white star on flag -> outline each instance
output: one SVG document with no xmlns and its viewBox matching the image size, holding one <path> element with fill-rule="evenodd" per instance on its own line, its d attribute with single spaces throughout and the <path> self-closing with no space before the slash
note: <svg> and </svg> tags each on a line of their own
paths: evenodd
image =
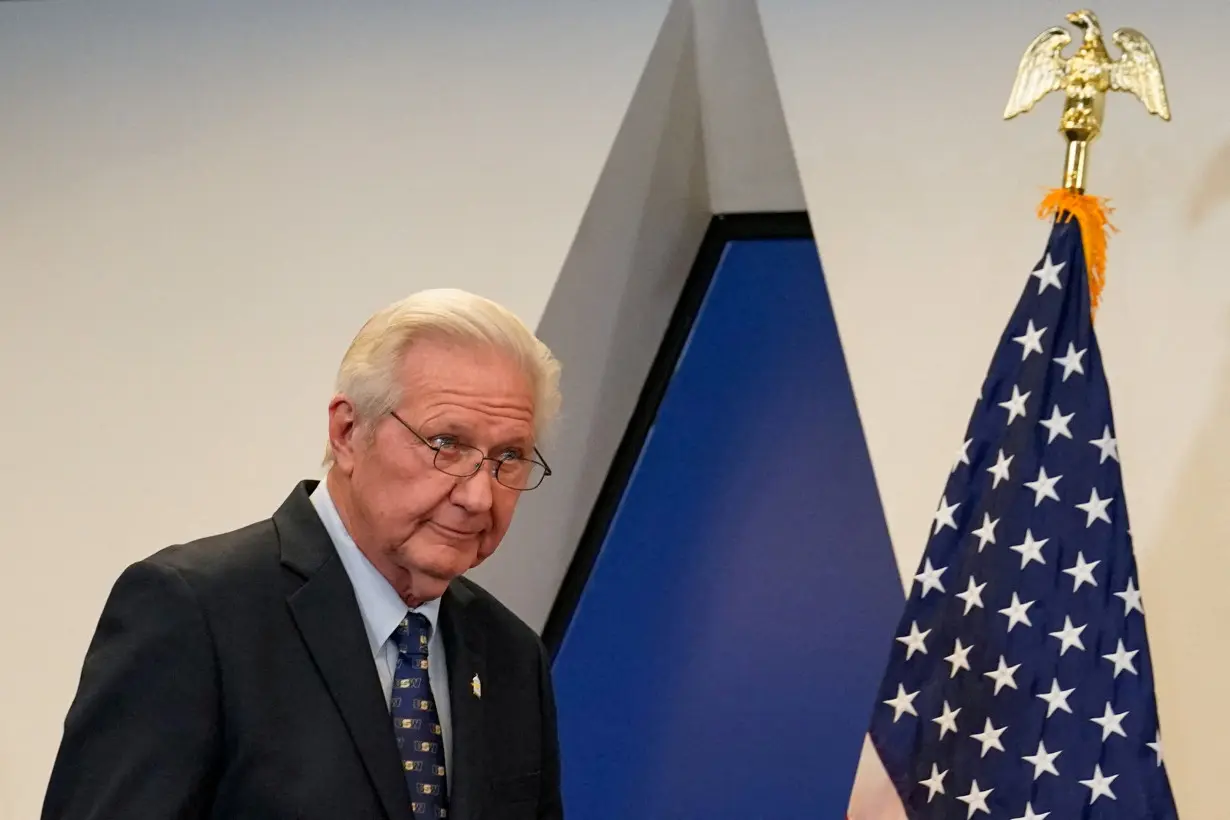
<svg viewBox="0 0 1230 820">
<path fill-rule="evenodd" d="M 1077 554 L 1075 565 L 1062 571 L 1072 576 L 1073 580 L 1073 592 L 1078 591 L 1083 583 L 1087 583 L 1093 587 L 1097 587 L 1097 583 L 1093 575 L 1093 571 L 1101 561 L 1087 562 L 1082 551 Z"/>
<path fill-rule="evenodd" d="M 963 646 L 959 637 L 955 640 L 954 650 L 950 655 L 946 656 L 944 660 L 949 662 L 951 666 L 951 672 L 950 677 L 955 677 L 958 671 L 962 669 L 970 672 L 971 668 L 968 659 L 968 655 L 973 646 Z"/>
<path fill-rule="evenodd" d="M 1023 335 L 1014 338 L 1013 341 L 1022 345 L 1022 361 L 1028 358 L 1031 353 L 1036 352 L 1040 354 L 1044 352 L 1041 342 L 1042 335 L 1047 331 L 1046 327 L 1039 329 L 1035 328 L 1032 319 L 1028 322 L 1028 326 Z"/>
<path fill-rule="evenodd" d="M 1095 765 L 1094 773 L 1091 779 L 1080 781 L 1081 785 L 1088 787 L 1091 791 L 1090 804 L 1094 803 L 1098 799 L 1103 796 L 1113 800 L 1117 798 L 1111 789 L 1111 785 L 1118 777 L 1118 775 L 1105 776 L 1102 771 L 1100 765 Z"/>
<path fill-rule="evenodd" d="M 1095 521 L 1103 521 L 1110 524 L 1111 520 L 1107 512 L 1108 505 L 1112 502 L 1114 498 L 1107 498 L 1103 499 L 1099 497 L 1096 487 L 1091 489 L 1090 499 L 1086 502 L 1075 505 L 1077 509 L 1087 512 L 1086 528 L 1091 527 Z"/>
<path fill-rule="evenodd" d="M 923 570 L 914 578 L 922 584 L 922 590 L 920 594 L 924 597 L 933 589 L 941 593 L 946 591 L 940 580 L 940 577 L 947 567 L 933 568 L 928 559 Z"/>
<path fill-rule="evenodd" d="M 995 728 L 989 718 L 986 720 L 984 730 L 976 734 L 971 734 L 971 738 L 982 744 L 981 755 L 984 758 L 989 750 L 996 749 L 1002 752 L 1005 750 L 1000 740 L 1001 735 L 1007 730 L 1006 726 Z"/>
<path fill-rule="evenodd" d="M 1062 379 L 1066 382 L 1069 377 L 1074 373 L 1078 373 L 1084 376 L 1084 370 L 1081 361 L 1087 349 L 1077 351 L 1073 343 L 1069 341 L 1067 352 L 1064 356 L 1053 358 L 1054 362 L 1063 366 L 1063 374 Z"/>
<path fill-rule="evenodd" d="M 1070 616 L 1065 615 L 1064 628 L 1061 630 L 1049 633 L 1053 637 L 1057 638 L 1062 642 L 1058 653 L 1062 656 L 1070 648 L 1076 648 L 1083 651 L 1085 647 L 1080 637 L 1086 626 L 1075 627 L 1072 622 Z"/>
<path fill-rule="evenodd" d="M 1016 672 L 1020 667 L 1020 663 L 1010 667 L 1005 663 L 1005 659 L 1001 654 L 998 666 L 995 670 L 985 673 L 986 677 L 990 678 L 995 681 L 995 685 L 994 694 L 999 694 L 1000 690 L 1006 686 L 1014 689 L 1018 688 L 1014 678 Z"/>
<path fill-rule="evenodd" d="M 1132 578 L 1128 578 L 1126 589 L 1123 591 L 1114 593 L 1115 596 L 1121 598 L 1124 602 L 1125 611 L 1124 612 L 1125 617 L 1133 611 L 1137 611 L 1143 614 L 1142 597 L 1140 591 L 1136 589 Z"/>
<path fill-rule="evenodd" d="M 930 634 L 931 630 L 920 631 L 917 622 L 911 624 L 910 634 L 897 638 L 898 641 L 903 643 L 907 648 L 907 659 L 913 656 L 915 652 L 927 653 L 925 642 L 926 637 Z"/>
<path fill-rule="evenodd" d="M 1009 427 L 1015 419 L 1019 417 L 1023 417 L 1027 415 L 1026 403 L 1031 394 L 1028 392 L 1021 394 L 1018 388 L 1014 385 L 1011 398 L 997 405 L 1009 411 L 1009 415 L 1006 423 Z"/>
<path fill-rule="evenodd" d="M 968 580 L 968 585 L 965 591 L 956 595 L 955 597 L 965 602 L 965 607 L 962 615 L 968 615 L 972 608 L 985 608 L 981 596 L 983 590 L 987 586 L 986 581 L 980 584 L 976 583 L 976 580 L 972 574 Z"/>
<path fill-rule="evenodd" d="M 995 527 L 999 524 L 999 519 L 991 520 L 990 515 L 984 512 L 982 526 L 970 533 L 979 539 L 979 552 L 981 552 L 987 543 L 995 544 Z"/>
<path fill-rule="evenodd" d="M 1099 463 L 1104 463 L 1108 457 L 1118 462 L 1117 440 L 1111 434 L 1109 425 L 1104 427 L 1101 437 L 1097 439 L 1090 440 L 1089 443 L 1097 447 L 1100 453 Z"/>
<path fill-rule="evenodd" d="M 1046 716 L 1049 718 L 1057 709 L 1072 714 L 1072 709 L 1068 702 L 1068 698 L 1075 690 L 1075 688 L 1061 689 L 1058 680 L 1053 679 L 1049 693 L 1036 695 L 1038 698 L 1046 702 L 1048 706 Z"/>
<path fill-rule="evenodd" d="M 919 692 L 906 693 L 903 687 L 899 685 L 897 694 L 895 698 L 885 701 L 885 703 L 893 707 L 895 711 L 895 721 L 900 719 L 902 715 L 907 714 L 918 716 L 913 703 L 914 699 L 918 696 Z"/>
<path fill-rule="evenodd" d="M 1059 436 L 1071 439 L 1072 435 L 1069 429 L 1069 425 L 1076 413 L 1062 414 L 1059 405 L 1055 403 L 1052 407 L 1051 416 L 1047 419 L 1039 421 L 1039 425 L 1046 428 L 1048 432 L 1047 444 L 1052 443 Z"/>
<path fill-rule="evenodd" d="M 956 716 L 960 713 L 961 709 L 952 710 L 949 706 L 945 700 L 942 715 L 932 720 L 940 726 L 940 736 L 941 740 L 948 732 L 957 732 Z"/>
<path fill-rule="evenodd" d="M 1024 483 L 1024 486 L 1034 491 L 1035 495 L 1034 505 L 1039 507 L 1044 499 L 1060 500 L 1055 488 L 1058 481 L 1062 479 L 1063 475 L 1049 476 L 1044 466 L 1039 468 L 1038 478 L 1033 481 Z"/>
<path fill-rule="evenodd" d="M 928 798 L 929 803 L 938 794 L 945 794 L 943 783 L 944 778 L 947 774 L 947 771 L 939 772 L 933 763 L 930 778 L 920 781 L 920 785 L 927 787 L 929 793 Z"/>
<path fill-rule="evenodd" d="M 1133 659 L 1139 650 L 1127 651 L 1122 640 L 1118 639 L 1116 652 L 1102 656 L 1107 660 L 1111 661 L 1114 665 L 1113 677 L 1117 678 L 1121 672 L 1126 671 L 1134 675 L 1138 673 L 1133 663 Z"/>
<path fill-rule="evenodd" d="M 1161 767 L 1163 760 L 1163 756 L 1161 735 L 1159 730 L 1154 741 L 1145 744 L 1156 753 L 1156 766 Z"/>
<path fill-rule="evenodd" d="M 1057 263 L 1053 262 L 1050 253 L 1047 253 L 1043 264 L 1037 269 L 1033 271 L 1031 275 L 1039 279 L 1038 295 L 1043 294 L 1047 288 L 1052 286 L 1058 290 L 1062 289 L 1059 275 L 1066 263 L 1062 261 Z"/>
<path fill-rule="evenodd" d="M 1033 802 L 1032 801 L 1025 804 L 1025 814 L 1023 814 L 1018 818 L 1012 818 L 1012 820 L 1047 820 L 1050 815 L 1049 811 L 1045 811 L 1041 814 L 1037 814 L 1033 809 Z"/>
<path fill-rule="evenodd" d="M 959 451 L 950 472 L 955 472 L 961 464 L 968 465 L 970 464 L 968 452 L 969 448 L 973 441 L 972 439 L 967 439 Z"/>
<path fill-rule="evenodd" d="M 1102 739 L 1104 743 L 1113 733 L 1123 737 L 1128 737 L 1122 726 L 1122 722 L 1129 712 L 1115 713 L 1112 707 L 1111 703 L 1107 702 L 1103 716 L 1091 719 L 1091 722 L 1097 724 L 1102 727 Z"/>
<path fill-rule="evenodd" d="M 968 805 L 968 811 L 967 818 L 972 818 L 976 812 L 980 811 L 986 813 L 990 812 L 986 801 L 987 797 L 995 790 L 991 788 L 980 790 L 976 778 L 972 783 L 969 794 L 956 798 Z"/>
<path fill-rule="evenodd" d="M 1055 765 L 1055 761 L 1063 751 L 1048 752 L 1043 741 L 1039 741 L 1037 752 L 1032 755 L 1023 756 L 1023 759 L 1034 766 L 1034 780 L 1039 779 L 1043 773 L 1047 773 L 1058 776 L 1059 772 Z"/>
<path fill-rule="evenodd" d="M 954 518 L 954 514 L 959 507 L 960 503 L 949 505 L 946 498 L 942 498 L 939 507 L 934 515 L 935 529 L 936 534 L 945 527 L 956 528 L 956 523 Z"/>
<path fill-rule="evenodd" d="M 1025 814 L 1012 820 L 1046 820 L 1050 817 L 1050 812 L 1037 813 L 1033 810 L 1032 801 L 1026 802 Z"/>
<path fill-rule="evenodd" d="M 1044 566 L 1046 562 L 1041 551 L 1049 539 L 1035 539 L 1031 530 L 1027 529 L 1022 543 L 1008 548 L 1021 555 L 1021 567 L 1022 571 L 1032 560 Z"/>
<path fill-rule="evenodd" d="M 1014 456 L 1005 456 L 1003 449 L 998 449 L 996 463 L 987 469 L 994 477 L 992 485 L 992 489 L 997 489 L 1001 481 L 1008 481 L 1010 478 L 1009 469 Z"/>
<path fill-rule="evenodd" d="M 1032 626 L 1032 623 L 1027 613 L 1028 608 L 1035 602 L 1031 601 L 1022 603 L 1019 599 L 1017 593 L 1013 591 L 1011 604 L 1006 608 L 999 610 L 1000 613 L 1006 615 L 1008 618 L 1007 632 L 1011 632 L 1014 626 L 1018 624 L 1023 624 L 1026 626 Z"/>
</svg>

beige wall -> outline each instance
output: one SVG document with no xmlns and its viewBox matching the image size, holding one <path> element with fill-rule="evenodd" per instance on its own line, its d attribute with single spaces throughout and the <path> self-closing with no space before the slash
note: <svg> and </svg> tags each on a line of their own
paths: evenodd
<svg viewBox="0 0 1230 820">
<path fill-rule="evenodd" d="M 704 111 L 659 127 L 665 142 L 640 135 L 654 113 L 680 109 L 676 96 L 624 113 L 647 92 L 641 77 L 667 15 L 667 0 L 623 0 L 618 4 L 359 2 L 58 2 L 0 4 L 0 375 L 8 392 L 0 414 L 7 445 L 0 480 L 0 539 L 7 561 L 0 582 L 0 819 L 35 817 L 84 648 L 111 582 L 124 565 L 166 544 L 266 516 L 299 477 L 315 476 L 331 374 L 349 337 L 371 310 L 413 289 L 449 283 L 482 291 L 546 327 L 571 351 L 579 418 L 566 416 L 561 445 L 605 411 L 594 355 L 568 337 L 565 279 L 675 271 L 695 235 L 699 205 L 766 207 L 792 202 L 796 181 L 772 155 L 774 190 L 736 165 L 759 140 L 721 97 L 721 49 L 752 42 L 697 25 L 699 51 L 654 52 L 697 63 Z M 776 79 L 804 194 L 813 218 L 900 566 L 912 575 L 933 509 L 995 341 L 1046 235 L 1032 208 L 1060 171 L 1054 99 L 1017 123 L 998 120 L 1021 49 L 1069 9 L 1056 4 L 914 3 L 898 0 L 853 4 L 761 0 L 760 14 L 773 72 L 747 64 L 760 83 Z M 1108 29 L 1137 25 L 1155 42 L 1167 72 L 1175 121 L 1163 125 L 1128 97 L 1110 100 L 1108 133 L 1092 154 L 1091 187 L 1117 205 L 1106 301 L 1098 325 L 1112 389 L 1159 686 L 1168 764 L 1186 820 L 1222 818 L 1219 780 L 1230 719 L 1215 703 L 1227 673 L 1230 563 L 1230 281 L 1224 262 L 1230 230 L 1230 105 L 1217 77 L 1230 77 L 1230 61 L 1217 40 L 1230 18 L 1222 0 L 1178 0 L 1165 11 L 1143 0 L 1123 0 L 1099 10 Z M 538 626 L 566 560 L 567 529 L 554 511 L 585 506 L 584 496 L 529 496 L 520 524 L 482 578 Z M 627 180 L 644 145 L 646 161 L 681 164 L 698 129 L 707 133 L 704 174 L 678 176 L 678 198 L 653 199 L 656 176 Z M 609 298 L 670 301 L 651 279 Z M 613 217 L 648 203 L 672 218 L 641 223 Z M 610 453 L 559 453 L 578 472 Z M 697 14 L 736 14 L 739 2 L 701 3 Z"/>
</svg>

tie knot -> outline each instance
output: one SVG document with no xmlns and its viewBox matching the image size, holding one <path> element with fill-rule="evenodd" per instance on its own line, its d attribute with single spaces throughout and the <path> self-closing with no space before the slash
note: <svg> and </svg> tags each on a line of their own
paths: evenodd
<svg viewBox="0 0 1230 820">
<path fill-rule="evenodd" d="M 431 624 L 426 617 L 418 613 L 408 613 L 395 631 L 393 637 L 398 646 L 399 652 L 404 655 L 427 655 L 431 631 Z"/>
</svg>

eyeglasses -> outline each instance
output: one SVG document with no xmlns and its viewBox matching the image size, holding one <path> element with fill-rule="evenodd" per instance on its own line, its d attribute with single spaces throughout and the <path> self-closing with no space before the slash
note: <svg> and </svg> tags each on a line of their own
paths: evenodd
<svg viewBox="0 0 1230 820">
<path fill-rule="evenodd" d="M 437 437 L 433 442 L 426 439 L 395 412 L 389 413 L 425 445 L 434 451 L 433 467 L 449 475 L 460 478 L 467 478 L 476 474 L 486 461 L 493 461 L 496 465 L 493 472 L 495 479 L 504 486 L 520 491 L 528 491 L 537 488 L 552 471 L 535 446 L 534 452 L 538 459 L 521 458 L 514 456 L 492 457 L 475 447 L 450 440 L 449 437 Z"/>
</svg>

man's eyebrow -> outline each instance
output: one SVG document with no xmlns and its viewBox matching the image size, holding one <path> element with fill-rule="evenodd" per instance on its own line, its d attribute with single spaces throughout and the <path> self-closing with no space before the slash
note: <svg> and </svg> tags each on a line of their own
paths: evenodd
<svg viewBox="0 0 1230 820">
<path fill-rule="evenodd" d="M 497 446 L 498 449 L 509 448 L 515 448 L 527 451 L 532 450 L 534 445 L 532 436 L 526 435 L 514 435 L 510 437 L 502 440 Z"/>
<path fill-rule="evenodd" d="M 454 422 L 447 419 L 434 419 L 422 425 L 424 434 L 442 435 L 444 434 L 455 435 L 461 435 L 472 432 L 466 425 Z"/>
<path fill-rule="evenodd" d="M 477 446 L 473 442 L 475 438 L 474 429 L 469 424 L 445 417 L 433 420 L 424 426 L 428 428 L 422 431 L 425 436 L 443 435 L 447 434 L 458 438 L 461 443 Z M 501 440 L 491 449 L 498 450 L 509 448 L 520 449 L 528 453 L 532 451 L 535 445 L 533 434 L 514 434 Z"/>
</svg>

